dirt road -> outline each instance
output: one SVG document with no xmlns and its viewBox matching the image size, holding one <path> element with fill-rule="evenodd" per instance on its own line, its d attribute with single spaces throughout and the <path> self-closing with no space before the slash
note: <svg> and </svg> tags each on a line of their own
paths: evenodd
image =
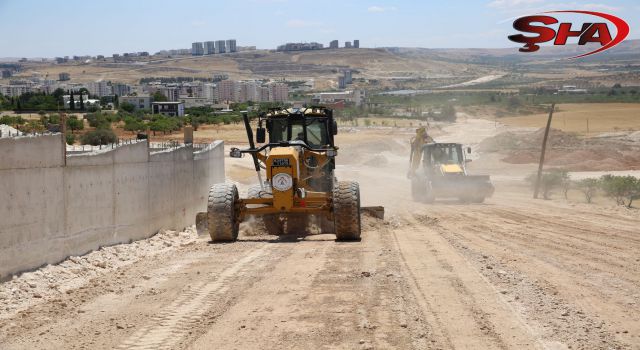
<svg viewBox="0 0 640 350">
<path fill-rule="evenodd" d="M 31 273 L 1 285 L 0 298 L 4 305 L 19 303 L 20 307 L 0 307 L 0 349 L 214 349 L 318 349 L 640 349 L 640 218 L 637 211 L 561 201 L 533 201 L 524 187 L 518 186 L 507 175 L 497 182 L 496 196 L 481 205 L 463 205 L 445 200 L 429 205 L 411 202 L 405 174 L 406 131 L 373 130 L 341 135 L 343 148 L 337 176 L 360 180 L 365 204 L 384 204 L 388 211 L 386 221 L 365 217 L 361 243 L 336 243 L 333 236 L 279 237 L 262 235 L 258 229 L 245 224 L 240 242 L 229 244 L 210 244 L 205 236 L 162 234 L 152 242 L 139 242 L 137 247 L 151 253 L 127 257 L 127 263 L 116 264 L 126 252 L 107 249 L 99 252 L 107 264 L 85 264 L 96 259 L 91 256 L 67 264 L 87 269 L 43 291 L 40 284 L 64 274 L 68 268 L 45 270 L 39 275 Z M 445 130 L 450 136 L 465 128 Z M 486 168 L 495 169 L 497 164 L 486 164 Z M 367 155 L 360 152 L 375 146 Z M 478 160 L 476 171 L 483 170 Z"/>
</svg>

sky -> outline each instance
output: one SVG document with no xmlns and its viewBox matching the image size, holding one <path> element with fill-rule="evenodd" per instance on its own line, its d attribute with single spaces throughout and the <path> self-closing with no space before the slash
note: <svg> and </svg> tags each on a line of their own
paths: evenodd
<svg viewBox="0 0 640 350">
<path fill-rule="evenodd" d="M 343 42 L 359 38 L 361 47 L 495 48 L 519 46 L 507 40 L 508 35 L 516 33 L 512 26 L 514 18 L 547 10 L 587 10 L 605 12 L 621 17 L 629 23 L 632 31 L 627 39 L 640 39 L 640 6 L 638 0 L 607 1 L 603 0 L 576 1 L 546 0 L 418 1 L 382 0 L 378 1 L 244 0 L 211 1 L 203 0 L 114 0 L 104 1 L 82 0 L 48 1 L 40 0 L 0 0 L 0 57 L 44 57 L 90 55 L 145 51 L 153 53 L 163 49 L 190 48 L 192 42 L 226 39 L 237 39 L 237 46 L 255 46 L 260 49 L 271 49 L 286 42 L 319 42 L 327 45 L 333 38 Z"/>
</svg>

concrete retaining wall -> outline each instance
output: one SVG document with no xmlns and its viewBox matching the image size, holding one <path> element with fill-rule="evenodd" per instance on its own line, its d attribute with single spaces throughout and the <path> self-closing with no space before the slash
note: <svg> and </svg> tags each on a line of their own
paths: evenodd
<svg viewBox="0 0 640 350">
<path fill-rule="evenodd" d="M 194 223 L 196 213 L 205 209 L 208 188 L 214 183 L 224 181 L 223 142 L 216 142 L 201 150 L 184 147 L 150 154 L 146 141 L 95 154 L 71 155 L 65 158 L 60 134 L 44 136 L 0 139 L 0 279 L 21 271 L 32 269 L 45 264 L 58 262 L 69 256 L 84 254 L 100 247 L 149 237 L 162 228 L 180 229 Z"/>
</svg>

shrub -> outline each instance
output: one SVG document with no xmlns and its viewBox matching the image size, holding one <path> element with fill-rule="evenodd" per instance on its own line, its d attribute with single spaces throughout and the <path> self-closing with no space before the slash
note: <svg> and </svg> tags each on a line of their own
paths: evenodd
<svg viewBox="0 0 640 350">
<path fill-rule="evenodd" d="M 617 204 L 626 206 L 631 209 L 633 200 L 640 198 L 640 179 L 630 176 L 621 176 L 605 175 L 601 177 L 602 187 L 606 195 L 614 199 Z"/>
<path fill-rule="evenodd" d="M 601 184 L 599 179 L 590 178 L 586 178 L 575 182 L 575 187 L 579 189 L 583 194 L 587 203 L 591 203 L 594 195 L 595 195 Z"/>
<path fill-rule="evenodd" d="M 73 145 L 75 142 L 75 135 L 67 132 L 65 136 L 65 138 L 67 145 Z"/>
<path fill-rule="evenodd" d="M 97 129 L 87 133 L 83 135 L 81 140 L 83 144 L 87 144 L 96 146 L 97 145 L 103 145 L 117 142 L 117 137 L 113 130 L 109 129 Z"/>
<path fill-rule="evenodd" d="M 553 190 L 562 186 L 568 176 L 567 172 L 563 170 L 553 170 L 549 171 L 546 171 L 542 173 L 539 190 L 541 191 L 544 199 L 550 199 L 550 194 L 551 196 Z M 537 173 L 534 173 L 529 176 L 526 179 L 534 188 L 536 183 L 537 177 Z"/>
</svg>

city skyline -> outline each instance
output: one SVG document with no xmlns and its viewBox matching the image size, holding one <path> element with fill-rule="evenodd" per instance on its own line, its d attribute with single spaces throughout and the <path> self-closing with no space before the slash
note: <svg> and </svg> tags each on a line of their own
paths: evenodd
<svg viewBox="0 0 640 350">
<path fill-rule="evenodd" d="M 165 0 L 155 1 L 152 6 L 145 2 L 128 3 L 121 0 L 114 0 L 107 4 L 74 0 L 63 3 L 52 3 L 34 0 L 28 1 L 0 0 L 0 26 L 6 34 L 0 39 L 1 57 L 47 57 L 81 55 L 110 55 L 114 53 L 147 51 L 151 53 L 169 49 L 189 49 L 192 42 L 204 42 L 217 38 L 235 38 L 239 46 L 255 46 L 259 49 L 273 49 L 287 42 L 319 42 L 328 47 L 332 40 L 337 39 L 342 43 L 360 38 L 361 47 L 370 47 L 491 48 L 517 47 L 505 37 L 513 32 L 511 25 L 515 17 L 547 10 L 578 9 L 607 12 L 621 17 L 627 21 L 632 29 L 628 39 L 639 39 L 640 35 L 632 30 L 640 25 L 640 6 L 632 1 L 601 1 L 597 3 L 557 2 L 545 0 L 504 0 L 460 1 L 453 3 L 431 3 L 407 1 L 356 1 L 348 2 L 326 1 L 321 4 L 315 2 L 282 0 L 241 0 L 231 3 L 199 1 L 191 1 L 181 7 Z"/>
</svg>

